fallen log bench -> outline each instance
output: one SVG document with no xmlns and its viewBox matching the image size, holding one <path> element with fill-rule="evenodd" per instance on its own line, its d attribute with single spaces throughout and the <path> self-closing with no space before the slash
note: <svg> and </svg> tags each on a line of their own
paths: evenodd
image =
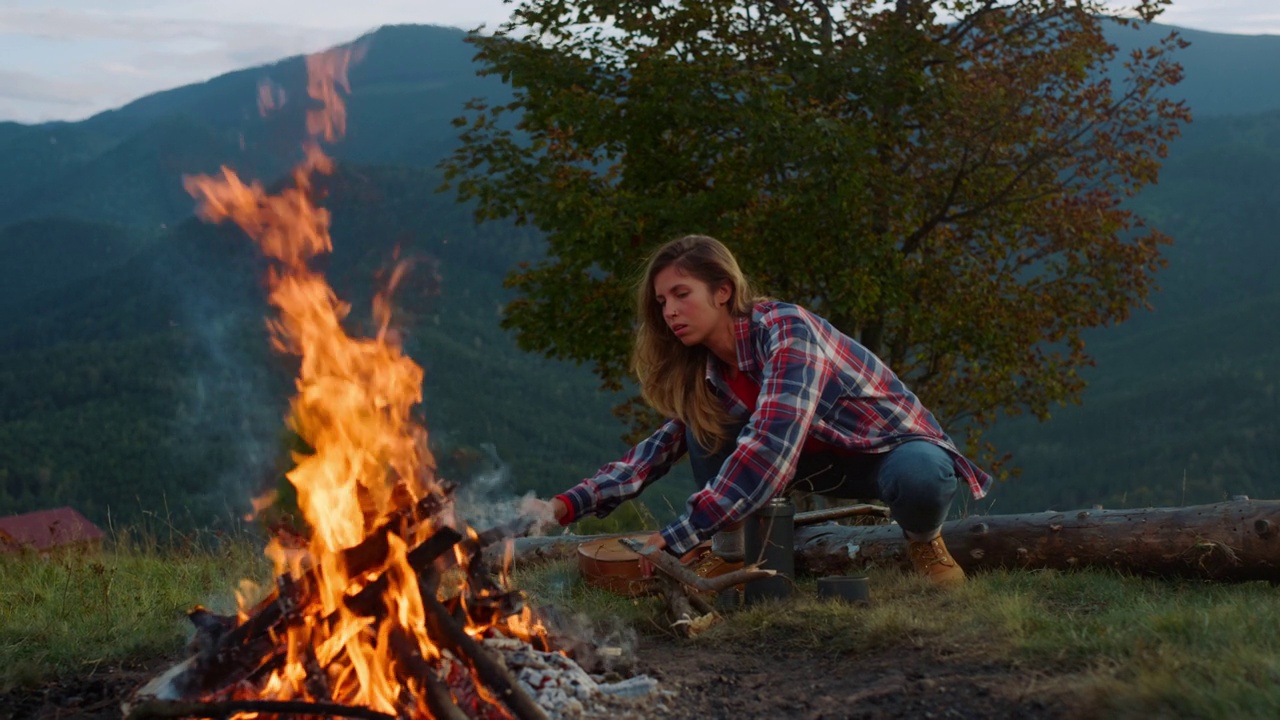
<svg viewBox="0 0 1280 720">
<path fill-rule="evenodd" d="M 1109 568 L 1132 574 L 1195 578 L 1224 582 L 1265 581 L 1280 582 L 1280 500 L 1240 500 L 1175 508 L 1054 511 L 1007 515 L 976 516 L 944 523 L 943 536 L 953 556 L 967 572 L 1006 569 L 1046 569 Z M 910 567 L 905 540 L 898 525 L 849 526 L 828 524 L 795 528 L 796 571 L 819 576 L 860 572 L 872 567 Z M 515 539 L 514 558 L 520 564 L 573 558 L 582 543 L 609 536 L 564 535 Z"/>
<path fill-rule="evenodd" d="M 1236 582 L 1260 580 L 1280 582 L 1280 500 L 1237 500 L 1222 503 L 1174 508 L 1056 511 L 1011 515 L 976 516 L 943 524 L 943 537 L 953 557 L 967 571 L 1007 568 L 1066 570 L 1087 567 L 1103 567 L 1136 574 Z M 815 575 L 843 574 L 873 566 L 911 566 L 905 552 L 906 543 L 898 526 L 848 527 L 827 525 L 796 529 L 797 566 Z"/>
</svg>

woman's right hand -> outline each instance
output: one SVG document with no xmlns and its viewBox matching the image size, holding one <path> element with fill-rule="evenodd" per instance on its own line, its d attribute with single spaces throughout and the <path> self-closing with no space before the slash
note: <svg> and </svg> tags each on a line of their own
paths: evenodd
<svg viewBox="0 0 1280 720">
<path fill-rule="evenodd" d="M 546 500 L 535 498 L 527 498 L 522 505 L 522 513 L 535 519 L 541 524 L 561 524 L 563 520 L 568 514 L 568 507 L 562 499 L 557 497 L 550 500 Z"/>
<path fill-rule="evenodd" d="M 569 510 L 564 500 L 558 496 L 548 501 L 552 507 L 553 516 L 556 522 L 559 523 L 568 515 Z"/>
</svg>

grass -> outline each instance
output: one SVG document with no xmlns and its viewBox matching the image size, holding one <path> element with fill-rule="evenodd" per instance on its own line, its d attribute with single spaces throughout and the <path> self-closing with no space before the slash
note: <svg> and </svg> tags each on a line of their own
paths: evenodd
<svg viewBox="0 0 1280 720">
<path fill-rule="evenodd" d="M 0 692 L 45 679 L 88 672 L 104 664 L 161 657 L 177 651 L 191 635 L 185 612 L 198 603 L 222 612 L 235 610 L 234 592 L 239 578 L 264 578 L 269 570 L 259 548 L 243 538 L 206 546 L 163 551 L 155 543 L 138 543 L 122 536 L 110 550 L 62 554 L 51 557 L 0 554 Z"/>
<path fill-rule="evenodd" d="M 1102 571 L 989 573 L 977 576 L 957 592 L 937 593 L 917 578 L 890 570 L 871 574 L 874 603 L 863 608 L 817 599 L 813 581 L 801 581 L 796 597 L 781 603 L 766 603 L 737 612 L 690 643 L 754 647 L 765 643 L 847 655 L 914 646 L 1052 675 L 1095 717 L 1280 717 L 1280 604 L 1275 588 L 1263 583 L 1228 585 L 1135 578 Z M 233 592 L 240 578 L 266 579 L 268 570 L 255 543 L 243 539 L 176 550 L 121 540 L 102 553 L 54 557 L 0 556 L 0 690 L 59 676 L 87 674 L 101 664 L 156 658 L 176 653 L 190 635 L 184 612 L 198 603 L 226 613 L 234 607 Z M 598 634 L 653 634 L 666 631 L 657 601 L 622 598 L 584 584 L 572 563 L 562 562 L 518 571 L 514 581 L 540 605 L 551 604 L 591 623 Z"/>
</svg>

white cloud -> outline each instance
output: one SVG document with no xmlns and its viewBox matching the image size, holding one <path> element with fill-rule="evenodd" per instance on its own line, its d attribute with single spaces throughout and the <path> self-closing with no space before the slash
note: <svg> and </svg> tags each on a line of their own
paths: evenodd
<svg viewBox="0 0 1280 720">
<path fill-rule="evenodd" d="M 0 64 L 0 118 L 21 120 L 74 119 L 126 103 L 148 93 L 204 80 L 225 72 L 334 46 L 388 23 L 428 23 L 469 29 L 483 23 L 493 29 L 509 16 L 510 7 L 499 0 L 235 0 L 55 0 L 15 0 L 4 0 L 0 12 L 0 45 L 6 49 Z M 1163 23 L 1224 32 L 1280 34 L 1280 11 L 1275 0 L 1176 0 L 1161 18 Z"/>
<path fill-rule="evenodd" d="M 51 81 L 47 78 L 32 73 L 19 71 L 11 71 L 0 69 L 0 98 L 15 100 L 64 106 L 75 106 L 84 103 L 86 95 L 92 92 L 92 87 L 83 84 L 61 81 Z"/>
<path fill-rule="evenodd" d="M 1269 34 L 1280 35 L 1280 7 L 1275 0 L 1175 0 L 1160 17 L 1158 22 L 1201 30 L 1240 34 Z"/>
</svg>

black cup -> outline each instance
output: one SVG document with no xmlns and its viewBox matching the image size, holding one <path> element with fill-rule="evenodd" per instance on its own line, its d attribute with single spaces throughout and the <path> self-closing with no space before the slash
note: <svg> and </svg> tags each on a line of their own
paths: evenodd
<svg viewBox="0 0 1280 720">
<path fill-rule="evenodd" d="M 866 576 L 862 575 L 854 576 L 832 576 L 820 578 L 817 583 L 818 597 L 836 599 L 855 604 L 870 604 L 869 582 Z"/>
</svg>

